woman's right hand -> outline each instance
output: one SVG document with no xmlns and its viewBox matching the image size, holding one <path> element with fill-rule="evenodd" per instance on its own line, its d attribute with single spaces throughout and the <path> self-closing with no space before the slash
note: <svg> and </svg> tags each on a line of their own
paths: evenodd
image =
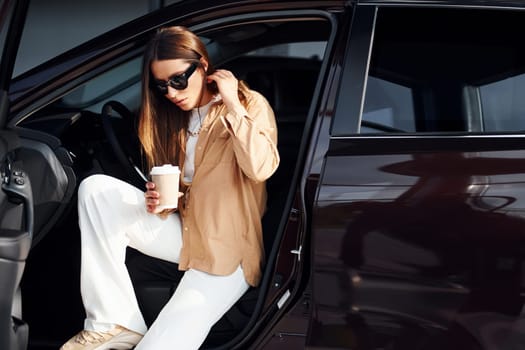
<svg viewBox="0 0 525 350">
<path fill-rule="evenodd" d="M 170 213 L 177 211 L 177 209 L 159 209 L 159 203 L 160 193 L 155 190 L 155 183 L 151 182 L 147 182 L 146 185 L 145 200 L 146 204 L 146 208 L 149 213 L 160 215 L 164 220 Z M 185 193 L 179 192 L 179 198 L 182 197 Z"/>
<path fill-rule="evenodd" d="M 149 213 L 157 214 L 161 212 L 158 207 L 159 203 L 159 199 L 160 195 L 159 192 L 155 191 L 155 183 L 151 182 L 147 182 L 146 184 L 146 188 L 145 197 L 146 208 Z"/>
</svg>

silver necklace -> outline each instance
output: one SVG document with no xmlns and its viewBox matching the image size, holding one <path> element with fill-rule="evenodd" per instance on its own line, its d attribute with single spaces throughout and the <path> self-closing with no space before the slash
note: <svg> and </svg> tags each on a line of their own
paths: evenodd
<svg viewBox="0 0 525 350">
<path fill-rule="evenodd" d="M 187 132 L 188 135 L 192 137 L 194 137 L 198 136 L 201 130 L 202 124 L 196 131 L 192 131 L 188 129 Z"/>
<path fill-rule="evenodd" d="M 194 137 L 198 136 L 201 130 L 202 126 L 201 116 L 200 114 L 200 110 L 198 107 L 197 112 L 198 110 L 199 121 L 199 125 L 197 129 L 193 131 L 188 128 L 187 130 L 187 134 L 192 137 Z"/>
<path fill-rule="evenodd" d="M 201 130 L 202 126 L 202 120 L 200 111 L 201 107 L 197 107 L 197 111 L 199 119 L 199 127 L 195 130 L 193 131 L 189 129 L 189 127 L 188 125 L 187 134 L 189 136 L 194 137 L 198 136 Z M 205 113 L 206 114 L 207 114 L 209 107 L 211 104 L 211 103 L 215 101 L 217 95 L 215 95 L 210 101 L 206 106 L 202 106 L 203 109 L 204 107 Z"/>
</svg>

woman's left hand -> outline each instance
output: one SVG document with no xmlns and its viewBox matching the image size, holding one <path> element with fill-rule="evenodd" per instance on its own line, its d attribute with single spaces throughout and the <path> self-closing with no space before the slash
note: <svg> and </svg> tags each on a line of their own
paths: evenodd
<svg viewBox="0 0 525 350">
<path fill-rule="evenodd" d="M 208 82 L 215 81 L 217 85 L 218 89 L 223 101 L 230 112 L 233 112 L 243 107 L 239 99 L 238 92 L 238 81 L 231 71 L 226 70 L 222 69 L 218 69 L 212 74 L 207 77 Z"/>
</svg>

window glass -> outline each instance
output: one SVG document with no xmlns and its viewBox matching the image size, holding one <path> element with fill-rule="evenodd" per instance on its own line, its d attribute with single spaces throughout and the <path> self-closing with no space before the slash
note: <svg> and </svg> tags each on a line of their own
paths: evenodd
<svg viewBox="0 0 525 350">
<path fill-rule="evenodd" d="M 145 14 L 154 9 L 149 0 L 128 0 L 94 1 L 48 0 L 30 0 L 25 26 L 21 40 L 13 75 L 16 76 L 50 59 L 105 32 Z"/>
<path fill-rule="evenodd" d="M 302 42 L 300 43 L 290 43 L 274 45 L 258 49 L 248 53 L 248 55 L 259 56 L 293 57 L 302 58 L 320 59 L 323 57 L 326 45 L 326 42 Z"/>
<path fill-rule="evenodd" d="M 163 3 L 163 6 L 166 6 L 177 3 L 184 1 L 185 0 L 157 0 L 162 3 Z"/>
<path fill-rule="evenodd" d="M 251 88 L 263 94 L 283 119 L 292 120 L 299 117 L 302 121 L 306 116 L 317 80 L 327 41 L 309 41 L 304 39 L 314 36 L 318 37 L 320 33 L 328 33 L 328 22 L 316 22 L 317 27 L 313 28 L 309 21 L 301 22 L 293 22 L 293 26 L 286 28 L 295 35 L 290 35 L 289 42 L 282 43 L 277 31 L 257 32 L 270 42 L 280 40 L 280 44 L 266 45 L 253 50 L 253 43 L 258 41 L 247 38 L 246 42 L 238 41 L 233 46 L 231 41 L 223 40 L 230 36 L 238 38 L 237 32 L 247 33 L 251 31 L 250 24 L 227 28 L 228 32 L 223 30 L 219 32 L 211 31 L 199 37 L 206 43 L 211 60 L 218 67 L 232 70 L 237 77 L 247 82 Z M 100 113 L 103 104 L 109 100 L 119 100 L 132 111 L 138 111 L 141 100 L 140 81 L 141 83 L 142 54 L 130 60 L 110 69 L 74 89 L 55 103 L 54 109 L 70 109 L 77 108 L 96 113 Z M 311 27 L 311 32 L 304 31 L 304 27 Z M 272 21 L 272 26 L 267 27 L 273 30 L 276 23 Z M 287 20 L 280 25 L 287 25 Z"/>
<path fill-rule="evenodd" d="M 479 87 L 483 117 L 483 125 L 484 131 L 521 131 L 525 130 L 525 99 L 523 93 L 525 90 L 525 76 L 524 74 L 498 81 Z"/>
<path fill-rule="evenodd" d="M 522 24 L 525 19 L 525 12 L 506 10 L 498 11 L 482 9 L 426 8 L 379 8 L 377 18 L 360 128 L 360 133 L 381 132 L 425 132 L 434 133 L 461 132 L 465 133 L 496 132 L 508 132 L 525 130 L 525 100 L 522 93 L 525 87 L 525 46 L 521 43 L 525 32 Z"/>
<path fill-rule="evenodd" d="M 94 112 L 100 112 L 104 103 L 110 98 L 121 102 L 133 111 L 138 111 L 140 102 L 140 91 L 142 56 L 141 56 L 116 67 L 100 75 L 77 88 L 67 95 L 62 98 L 61 103 L 64 107 L 74 106 Z"/>
<path fill-rule="evenodd" d="M 410 88 L 373 77 L 369 77 L 367 84 L 366 97 L 361 124 L 361 133 L 368 133 L 392 131 L 396 129 L 403 131 L 415 131 L 415 122 L 412 92 Z"/>
</svg>

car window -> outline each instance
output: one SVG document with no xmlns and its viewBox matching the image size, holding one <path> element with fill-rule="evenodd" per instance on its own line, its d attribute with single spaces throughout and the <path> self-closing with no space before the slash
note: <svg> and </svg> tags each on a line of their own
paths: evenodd
<svg viewBox="0 0 525 350">
<path fill-rule="evenodd" d="M 507 10 L 503 11 L 492 11 L 480 9 L 394 8 L 380 8 L 377 17 L 360 128 L 357 132 L 364 133 L 407 132 L 433 133 L 462 132 L 466 133 L 499 132 L 519 132 L 525 129 L 525 119 L 521 117 L 525 111 L 525 99 L 521 96 L 525 85 L 525 49 L 522 44 L 523 32 L 521 23 L 525 20 L 525 13 Z"/>
<path fill-rule="evenodd" d="M 19 48 L 13 76 L 16 76 L 48 60 L 105 32 L 159 8 L 161 2 L 146 0 L 81 1 L 59 0 L 30 0 L 26 21 Z"/>
<path fill-rule="evenodd" d="M 247 55 L 256 56 L 287 57 L 308 58 L 320 60 L 323 57 L 326 45 L 326 42 L 322 41 L 316 41 L 312 42 L 288 43 L 268 46 L 266 47 L 260 48 L 248 53 Z"/>
<path fill-rule="evenodd" d="M 121 101 L 132 110 L 138 110 L 140 101 L 139 94 L 142 56 L 139 56 L 106 72 L 87 82 L 63 97 L 60 103 L 62 107 L 70 107 L 82 108 L 94 112 L 99 112 L 108 97 Z M 291 43 L 269 46 L 246 53 L 246 56 L 255 57 L 307 58 L 316 62 L 323 58 L 326 42 L 311 42 Z M 317 78 L 317 72 L 310 76 L 305 76 L 302 70 L 300 80 L 309 79 L 311 84 L 292 89 L 295 79 L 291 76 L 283 79 L 283 83 L 289 82 L 290 86 L 289 104 L 299 104 L 303 102 L 301 96 L 305 96 L 301 88 L 311 89 Z M 210 39 L 204 37 L 202 42 L 210 42 Z M 281 72 L 286 75 L 291 73 Z"/>
<path fill-rule="evenodd" d="M 59 103 L 62 108 L 78 108 L 88 110 L 94 112 L 100 112 L 104 103 L 109 99 L 117 100 L 123 103 L 131 110 L 138 110 L 140 101 L 140 90 L 142 55 L 131 60 L 119 65 L 88 81 L 63 97 Z"/>
<path fill-rule="evenodd" d="M 523 96 L 525 89 L 525 74 L 519 74 L 519 75 L 494 82 L 479 86 L 479 95 L 483 120 L 483 130 L 488 132 L 495 131 L 525 131 L 525 103 Z"/>
<path fill-rule="evenodd" d="M 397 129 L 405 131 L 415 131 L 415 120 L 413 104 L 413 92 L 411 88 L 371 76 L 368 78 L 366 96 L 362 117 L 361 128 L 361 133 L 387 131 Z"/>
<path fill-rule="evenodd" d="M 295 42 L 268 46 L 238 55 L 227 64 L 227 68 L 232 69 L 240 79 L 252 81 L 252 88 L 256 88 L 266 95 L 270 102 L 286 105 L 286 109 L 300 108 L 307 102 L 313 91 L 313 87 L 317 80 L 318 70 L 327 42 L 317 41 L 299 43 Z M 139 108 L 140 98 L 140 87 L 142 56 L 138 56 L 101 74 L 76 88 L 54 105 L 63 108 L 80 108 L 94 112 L 100 112 L 103 105 L 109 99 L 115 99 L 125 104 L 130 109 L 136 112 Z M 283 70 L 263 64 L 256 59 L 260 58 L 265 59 L 267 63 L 269 57 L 274 57 L 274 63 L 290 59 L 296 59 L 292 63 L 304 63 L 303 67 L 299 66 L 292 70 Z M 278 85 L 288 94 L 286 101 L 279 102 L 273 98 L 273 93 L 277 91 L 274 80 L 270 85 L 258 84 L 265 74 L 274 74 L 273 79 L 279 79 Z M 224 55 L 216 45 L 212 49 L 219 58 Z M 203 42 L 213 43 L 211 39 L 203 37 Z M 258 67 L 250 66 L 248 62 L 259 63 Z M 307 82 L 297 86 L 296 81 Z"/>
<path fill-rule="evenodd" d="M 331 28 L 328 21 L 314 21 L 310 19 L 303 21 L 285 21 L 281 23 L 274 21 L 267 25 L 264 21 L 233 26 L 228 26 L 226 30 L 222 29 L 210 30 L 199 34 L 216 66 L 232 70 L 238 78 L 248 82 L 251 88 L 260 92 L 268 99 L 272 106 L 279 114 L 281 120 L 293 121 L 298 119 L 304 122 L 314 91 Z M 111 99 L 124 103 L 132 112 L 138 112 L 141 100 L 141 75 L 142 55 L 137 51 L 137 55 L 124 62 L 107 69 L 100 74 L 74 88 L 46 108 L 34 114 L 24 124 L 28 126 L 37 119 L 62 111 L 79 110 L 100 113 L 104 104 Z M 284 40 L 279 33 L 279 26 L 285 27 L 289 34 Z"/>
</svg>

